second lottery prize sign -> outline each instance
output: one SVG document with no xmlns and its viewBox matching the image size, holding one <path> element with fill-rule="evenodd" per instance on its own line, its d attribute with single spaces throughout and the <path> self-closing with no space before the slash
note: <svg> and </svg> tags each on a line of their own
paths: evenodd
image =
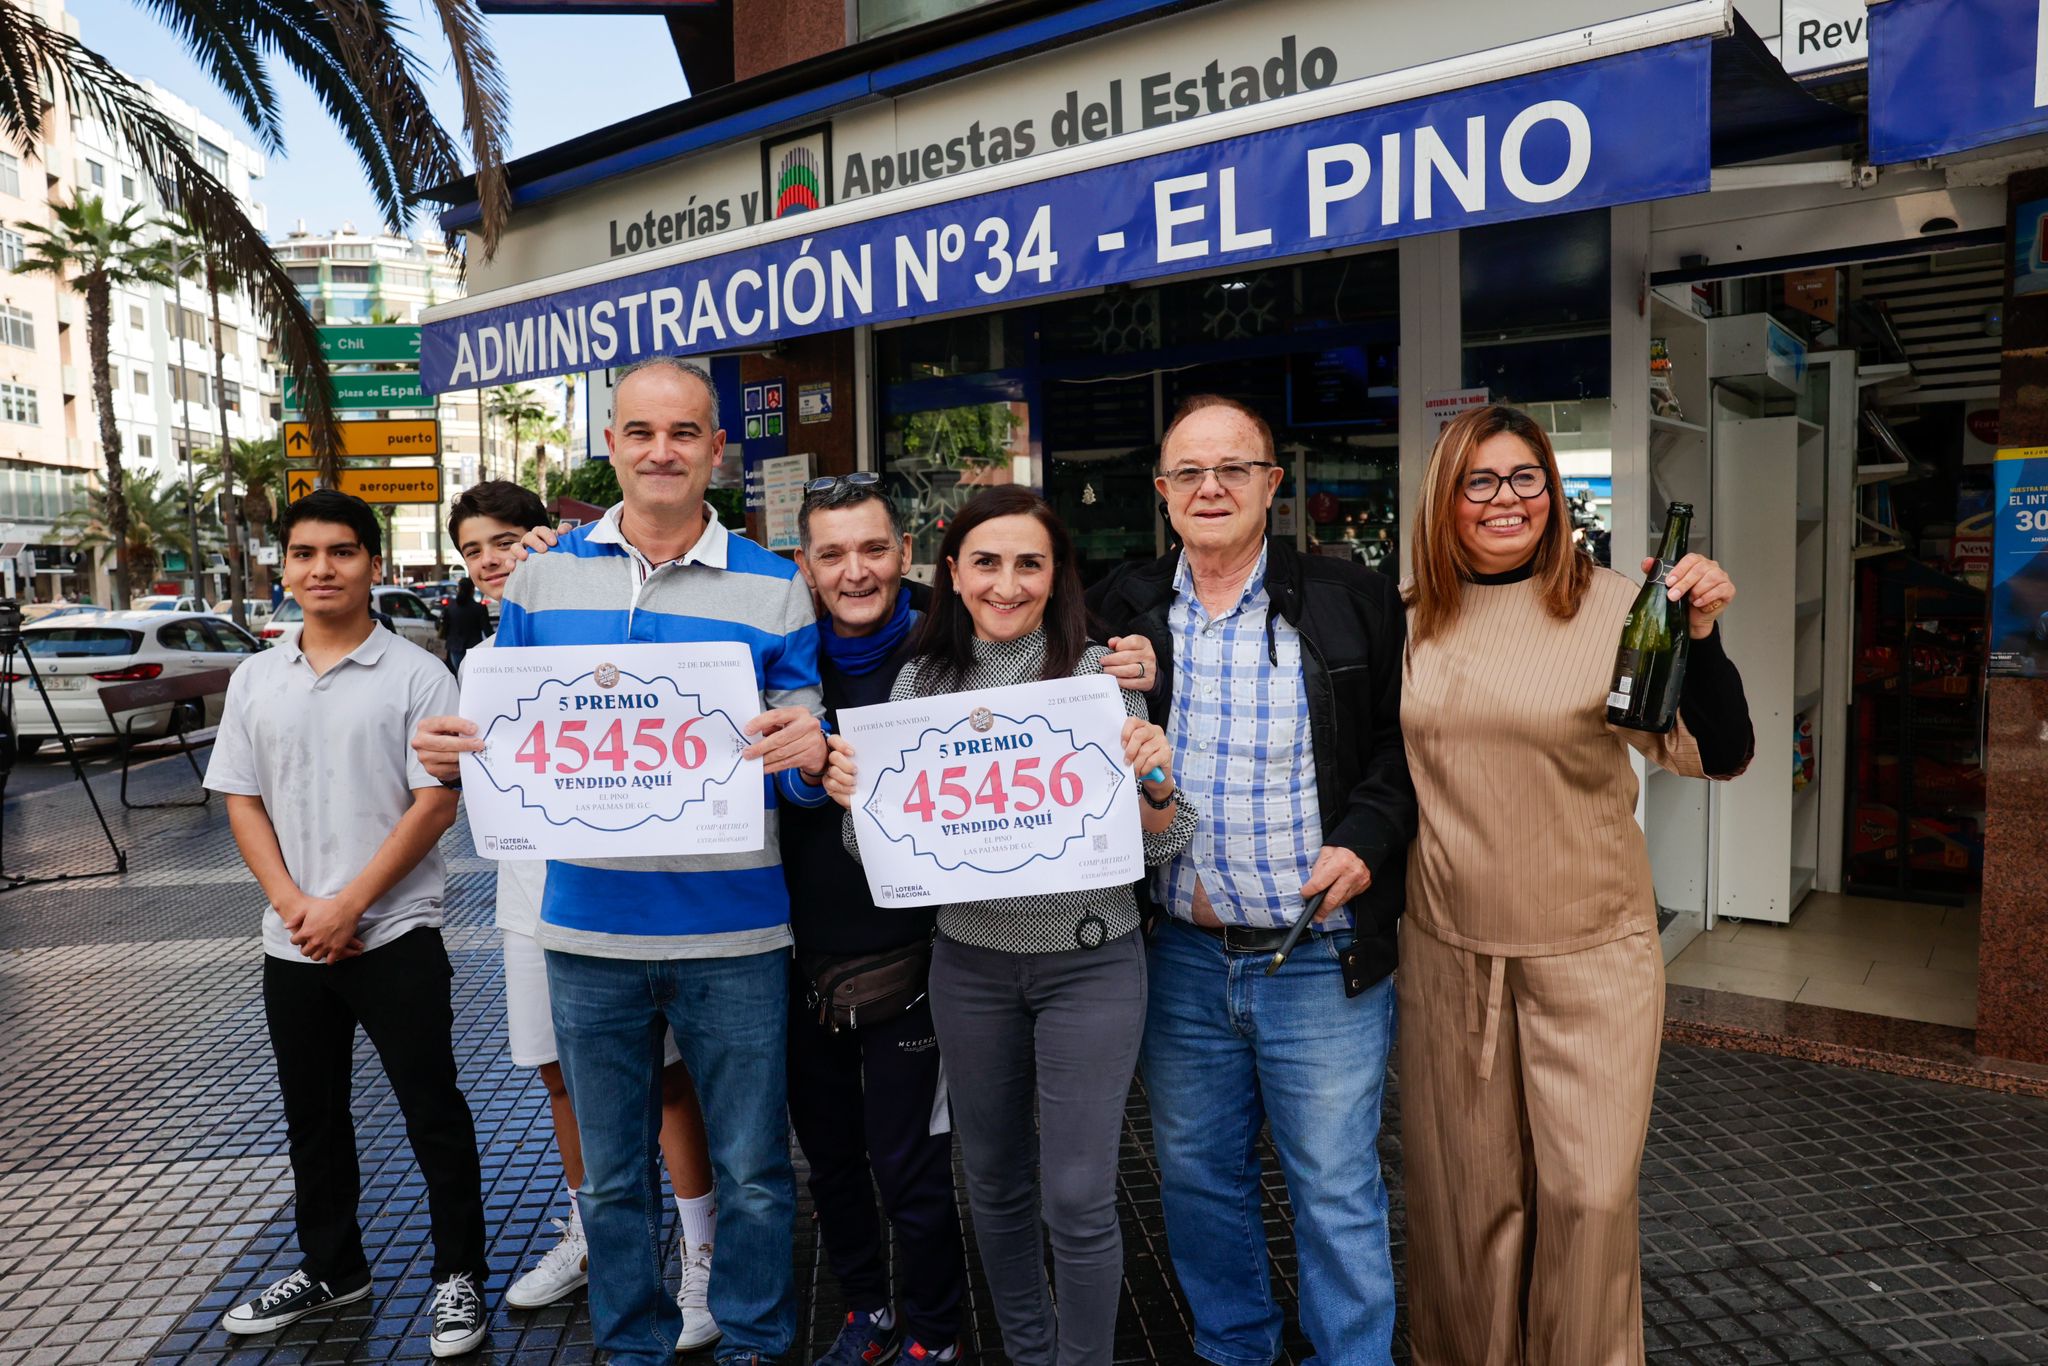
<svg viewBox="0 0 2048 1366">
<path fill-rule="evenodd" d="M 859 782 L 853 812 L 864 867 L 876 906 L 914 906 L 1073 891 L 1130 883 L 1143 875 L 1142 839 L 1134 781 L 1123 759 L 1121 732 L 1126 715 L 1113 680 L 1092 676 L 957 693 L 839 712 L 840 729 L 854 747 Z"/>
<path fill-rule="evenodd" d="M 460 713 L 478 726 L 487 749 L 463 757 L 464 798 L 479 855 L 497 859 L 585 859 L 747 852 L 764 847 L 763 765 L 740 756 L 751 741 L 739 728 L 762 711 L 751 656 L 741 644 L 715 643 L 481 649 L 465 657 Z"/>
</svg>

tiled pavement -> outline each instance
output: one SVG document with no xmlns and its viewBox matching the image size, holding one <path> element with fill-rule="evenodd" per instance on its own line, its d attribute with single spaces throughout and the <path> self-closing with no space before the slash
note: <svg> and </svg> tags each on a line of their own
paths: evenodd
<svg viewBox="0 0 2048 1366">
<path fill-rule="evenodd" d="M 366 1155 L 365 1225 L 378 1277 L 373 1300 L 269 1339 L 231 1341 L 213 1326 L 221 1308 L 290 1267 L 289 1178 L 257 992 L 254 886 L 237 863 L 219 808 L 115 816 L 133 871 L 127 877 L 0 894 L 0 1366 L 34 1362 L 375 1362 L 424 1360 L 424 1193 L 403 1142 L 402 1123 L 366 1048 L 359 1052 L 358 1127 Z M 1758 1055 L 1667 1048 L 1643 1182 L 1647 1335 L 1651 1363 L 2048 1363 L 2048 1103 Z M 483 1139 L 494 1267 L 491 1297 L 544 1246 L 559 1187 L 538 1086 L 503 1061 L 499 963 L 490 918 L 491 872 L 453 832 L 449 946 L 457 967 L 459 1058 Z M 1122 1167 L 1127 1269 L 1118 1361 L 1191 1362 L 1187 1322 L 1167 1268 L 1142 1094 L 1131 1103 Z M 16 872 L 92 864 L 96 831 L 75 789 L 8 803 L 7 866 Z M 589 1328 L 580 1298 L 534 1315 L 496 1311 L 483 1361 L 588 1361 Z M 840 1309 L 804 1213 L 796 1244 L 805 1362 L 831 1339 Z M 1270 1179 L 1272 1243 L 1283 1290 L 1291 1299 L 1293 1264 L 1278 1179 Z M 1397 1085 L 1382 1146 L 1394 1195 L 1397 1258 L 1402 1227 Z M 969 1313 L 981 1360 L 1003 1360 L 978 1273 Z M 190 784 L 189 771 L 161 763 L 145 773 L 142 795 Z"/>
</svg>

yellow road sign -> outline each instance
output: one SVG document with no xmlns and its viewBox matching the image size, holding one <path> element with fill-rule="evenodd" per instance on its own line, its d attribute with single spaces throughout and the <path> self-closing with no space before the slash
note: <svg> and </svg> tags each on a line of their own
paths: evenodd
<svg viewBox="0 0 2048 1366">
<path fill-rule="evenodd" d="M 349 469 L 341 471 L 339 490 L 374 504 L 437 504 L 441 499 L 441 470 L 437 467 L 398 467 L 378 469 Z M 313 492 L 320 485 L 314 471 L 293 469 L 287 479 L 288 501 L 295 501 Z"/>
<path fill-rule="evenodd" d="M 437 454 L 440 450 L 439 422 L 434 419 L 347 421 L 339 423 L 342 442 L 342 455 L 346 457 L 370 457 Z M 284 425 L 284 445 L 288 460 L 313 460 L 313 446 L 308 423 L 287 421 Z"/>
</svg>

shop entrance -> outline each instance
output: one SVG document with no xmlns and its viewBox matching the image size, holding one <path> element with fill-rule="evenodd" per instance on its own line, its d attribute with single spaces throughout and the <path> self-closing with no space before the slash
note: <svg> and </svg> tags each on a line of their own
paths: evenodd
<svg viewBox="0 0 2048 1366">
<path fill-rule="evenodd" d="M 1977 901 L 1982 879 L 1984 676 L 1988 652 L 1986 598 L 2004 262 L 1999 248 L 1975 248 L 1659 289 L 1655 348 L 1670 379 L 1653 392 L 1651 477 L 1656 496 L 1700 498 L 1711 551 L 1735 573 L 1743 596 L 1724 631 L 1744 670 L 1759 751 L 1750 772 L 1722 797 L 1714 827 L 1712 902 L 1726 920 L 1672 961 L 1671 981 L 1966 1027 L 1974 1023 Z M 1653 854 L 1677 852 L 1695 827 L 1679 819 L 1652 831 Z M 1659 865 L 1659 893 L 1683 893 L 1682 858 Z M 1648 814 L 1667 816 L 1652 785 Z"/>
<path fill-rule="evenodd" d="M 1122 562 L 1149 560 L 1168 549 L 1173 539 L 1152 481 L 1160 436 L 1183 398 L 1217 392 L 1244 401 L 1268 421 L 1285 474 L 1270 529 L 1307 551 L 1393 569 L 1398 545 L 1398 255 L 1389 249 L 1262 271 L 1209 276 L 878 332 L 883 473 L 910 526 L 917 563 L 932 564 L 950 514 L 983 486 L 1015 482 L 1041 487 L 1074 535 L 1084 581 L 1092 583 Z"/>
</svg>

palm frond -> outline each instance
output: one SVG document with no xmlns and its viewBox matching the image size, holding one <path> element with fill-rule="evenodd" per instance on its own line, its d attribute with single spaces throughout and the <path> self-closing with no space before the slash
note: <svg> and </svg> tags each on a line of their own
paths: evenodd
<svg viewBox="0 0 2048 1366">
<path fill-rule="evenodd" d="M 282 119 L 276 90 L 269 77 L 254 32 L 236 6 L 213 3 L 187 3 L 183 0 L 136 0 L 145 11 L 154 15 L 178 36 L 193 59 L 210 74 L 216 86 L 226 95 L 267 151 L 274 154 L 284 150 Z"/>
<path fill-rule="evenodd" d="M 484 30 L 483 17 L 473 0 L 434 0 L 450 49 L 455 74 L 461 90 L 481 216 L 481 253 L 487 263 L 493 256 L 511 211 L 511 192 L 503 158 L 510 135 L 510 111 L 502 75 Z"/>
<path fill-rule="evenodd" d="M 461 160 L 455 145 L 432 110 L 423 88 L 419 63 L 403 43 L 407 31 L 384 0 L 306 0 L 328 22 L 332 46 L 384 136 L 384 145 L 399 184 L 404 187 L 407 210 L 426 189 L 461 175 Z M 403 217 L 392 221 L 393 230 L 402 234 L 407 225 Z"/>
<path fill-rule="evenodd" d="M 0 50 L 31 54 L 42 76 L 65 95 L 74 113 L 96 121 L 127 146 L 165 203 L 177 205 L 212 246 L 227 285 L 249 297 L 270 328 L 285 365 L 297 382 L 316 451 L 329 478 L 339 482 L 339 441 L 326 361 L 321 356 L 317 326 L 293 283 L 259 231 L 247 218 L 231 191 L 200 165 L 182 130 L 159 111 L 142 88 L 85 46 L 11 3 L 0 3 Z M 19 85 L 0 86 L 0 107 L 21 94 Z"/>
</svg>

